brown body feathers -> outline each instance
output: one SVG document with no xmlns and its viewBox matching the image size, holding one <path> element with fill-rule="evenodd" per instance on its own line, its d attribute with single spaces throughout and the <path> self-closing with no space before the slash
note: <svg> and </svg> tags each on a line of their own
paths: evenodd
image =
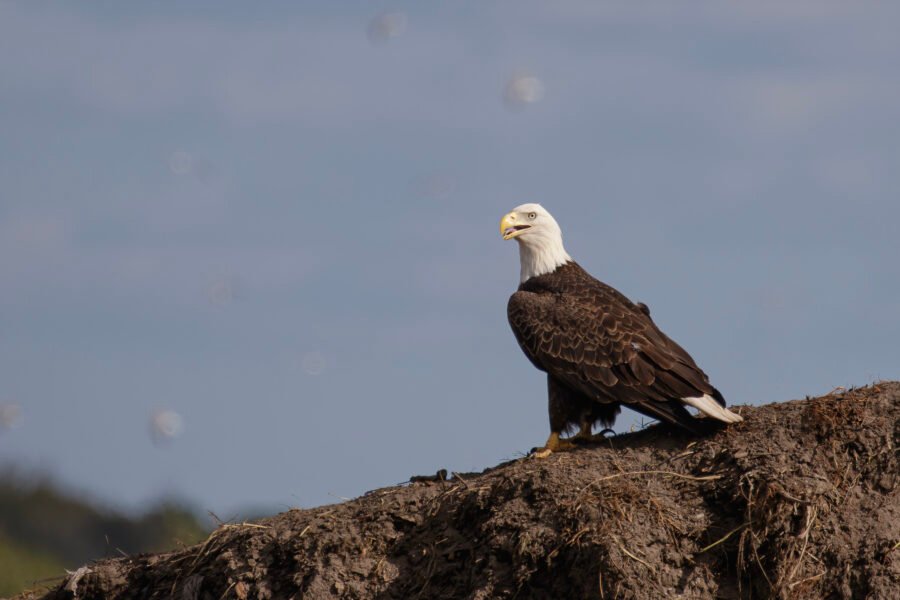
<svg viewBox="0 0 900 600">
<path fill-rule="evenodd" d="M 612 425 L 623 404 L 650 417 L 679 425 L 693 431 L 697 431 L 697 422 L 684 407 L 682 399 L 708 396 L 724 408 L 725 401 L 687 352 L 663 333 L 652 320 L 645 305 L 633 303 L 616 290 L 594 278 L 574 262 L 567 262 L 549 273 L 532 277 L 521 284 L 508 303 L 509 322 L 522 349 L 534 365 L 548 375 L 551 430 L 559 432 L 581 425 L 586 421 L 598 422 L 605 427 Z"/>
</svg>

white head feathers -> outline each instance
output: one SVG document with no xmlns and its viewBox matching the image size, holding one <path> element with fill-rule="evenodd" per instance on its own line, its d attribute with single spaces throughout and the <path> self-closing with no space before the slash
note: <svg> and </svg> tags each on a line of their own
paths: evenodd
<svg viewBox="0 0 900 600">
<path fill-rule="evenodd" d="M 516 207 L 501 219 L 500 230 L 505 240 L 514 239 L 518 242 L 520 254 L 520 281 L 524 282 L 532 277 L 549 273 L 572 259 L 564 249 L 561 230 L 555 219 L 540 204 L 528 203 Z"/>
</svg>

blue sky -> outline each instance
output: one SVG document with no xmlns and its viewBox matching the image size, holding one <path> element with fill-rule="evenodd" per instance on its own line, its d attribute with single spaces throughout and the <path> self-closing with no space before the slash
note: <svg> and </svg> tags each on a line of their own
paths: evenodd
<svg viewBox="0 0 900 600">
<path fill-rule="evenodd" d="M 900 104 L 898 4 L 834 2 L 517 2 L 436 3 L 324 2 L 215 3 L 0 3 L 0 402 L 21 406 L 21 426 L 0 432 L 2 459 L 51 472 L 69 485 L 120 507 L 133 508 L 173 494 L 227 517 L 249 506 L 314 506 L 439 469 L 478 470 L 525 452 L 547 436 L 545 379 L 522 356 L 505 321 L 505 303 L 518 282 L 517 248 L 500 240 L 496 226 L 502 213 L 523 202 L 540 201 L 562 224 L 568 251 L 591 272 L 651 308 L 657 323 L 691 352 L 732 404 L 779 401 L 900 376 L 900 235 Z M 540 101 L 513 110 L 502 101 L 506 83 L 521 72 L 538 77 L 545 91 Z M 167 444 L 153 444 L 150 416 L 164 408 L 182 415 L 184 432 Z M 406 28 L 379 44 L 366 34 L 372 20 L 386 12 L 404 14 Z M 625 431 L 636 421 L 627 411 L 616 426 Z"/>
</svg>

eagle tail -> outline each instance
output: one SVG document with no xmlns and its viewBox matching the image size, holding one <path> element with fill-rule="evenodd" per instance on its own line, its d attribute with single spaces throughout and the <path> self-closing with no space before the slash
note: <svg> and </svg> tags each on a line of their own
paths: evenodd
<svg viewBox="0 0 900 600">
<path fill-rule="evenodd" d="M 726 423 L 734 423 L 744 421 L 741 416 L 728 410 L 724 405 L 724 400 L 721 395 L 717 390 L 714 396 L 707 394 L 695 397 L 687 397 L 682 399 L 683 402 L 697 409 L 705 415 Z"/>
<path fill-rule="evenodd" d="M 679 426 L 696 435 L 700 435 L 704 433 L 702 426 L 684 407 L 678 400 L 671 400 L 666 402 L 652 401 L 631 405 L 632 408 L 650 417 Z"/>
</svg>

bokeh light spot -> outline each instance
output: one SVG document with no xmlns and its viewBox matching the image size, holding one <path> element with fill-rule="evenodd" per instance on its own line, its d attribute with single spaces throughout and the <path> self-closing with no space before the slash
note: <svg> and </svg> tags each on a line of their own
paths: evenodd
<svg viewBox="0 0 900 600">
<path fill-rule="evenodd" d="M 169 156 L 168 165 L 171 172 L 177 175 L 186 175 L 192 173 L 194 169 L 194 161 L 193 157 L 189 152 L 182 150 L 176 150 Z"/>
<path fill-rule="evenodd" d="M 544 86 L 540 79 L 532 74 L 524 73 L 518 73 L 511 78 L 506 84 L 503 95 L 503 99 L 506 106 L 511 109 L 521 109 L 527 105 L 537 103 L 543 98 L 544 92 Z"/>
<path fill-rule="evenodd" d="M 403 34 L 407 25 L 407 17 L 405 13 L 401 12 L 386 12 L 380 14 L 372 19 L 369 24 L 367 31 L 368 39 L 375 44 L 382 44 Z"/>
<path fill-rule="evenodd" d="M 14 403 L 4 403 L 0 405 L 0 431 L 5 431 L 14 429 L 20 427 L 24 421 L 23 412 L 20 406 Z"/>
<path fill-rule="evenodd" d="M 315 376 L 323 373 L 327 366 L 327 361 L 321 352 L 316 351 L 312 351 L 304 354 L 301 358 L 301 368 L 307 374 Z"/>
<path fill-rule="evenodd" d="M 150 424 L 151 440 L 157 445 L 161 445 L 169 442 L 183 433 L 184 429 L 184 421 L 181 415 L 173 410 L 169 409 L 161 409 L 156 411 L 151 415 Z"/>
<path fill-rule="evenodd" d="M 227 275 L 223 275 L 216 278 L 208 284 L 206 292 L 209 301 L 213 306 L 223 307 L 231 304 L 237 298 L 238 292 L 238 283 L 235 278 Z"/>
</svg>

